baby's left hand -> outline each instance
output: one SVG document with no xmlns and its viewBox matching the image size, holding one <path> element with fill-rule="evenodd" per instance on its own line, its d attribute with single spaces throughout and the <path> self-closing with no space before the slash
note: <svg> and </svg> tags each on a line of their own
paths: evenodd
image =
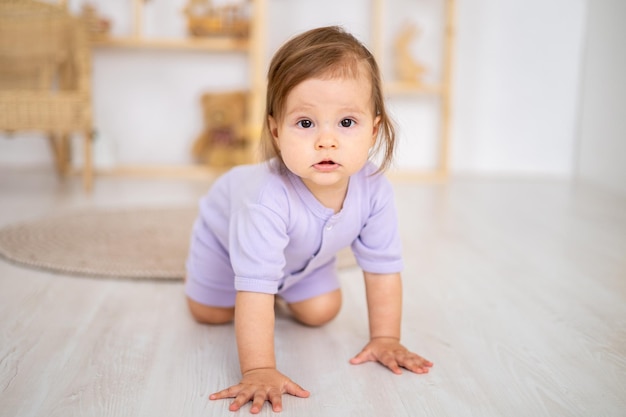
<svg viewBox="0 0 626 417">
<path fill-rule="evenodd" d="M 402 374 L 401 368 L 407 369 L 415 373 L 420 374 L 428 373 L 433 363 L 410 351 L 400 344 L 399 340 L 392 338 L 374 338 L 366 345 L 360 353 L 350 360 L 350 363 L 356 365 L 371 361 L 380 363 L 387 367 L 395 374 Z"/>
</svg>

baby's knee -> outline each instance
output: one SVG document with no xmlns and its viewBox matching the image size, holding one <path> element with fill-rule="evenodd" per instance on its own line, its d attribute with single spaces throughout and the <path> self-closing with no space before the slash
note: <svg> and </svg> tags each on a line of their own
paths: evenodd
<svg viewBox="0 0 626 417">
<path fill-rule="evenodd" d="M 318 327 L 326 324 L 334 319 L 338 314 L 341 308 L 342 301 L 340 289 L 305 301 L 289 304 L 289 307 L 295 319 L 301 323 L 313 327 Z"/>
<path fill-rule="evenodd" d="M 230 308 L 214 307 L 201 304 L 187 298 L 188 306 L 192 316 L 198 323 L 205 324 L 210 324 L 214 325 L 225 324 L 232 322 L 234 318 L 234 308 Z"/>
</svg>

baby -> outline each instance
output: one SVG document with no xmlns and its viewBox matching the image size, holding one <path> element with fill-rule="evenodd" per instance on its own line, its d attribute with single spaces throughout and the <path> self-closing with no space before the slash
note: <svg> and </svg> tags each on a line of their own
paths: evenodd
<svg viewBox="0 0 626 417">
<path fill-rule="evenodd" d="M 308 31 L 290 40 L 277 51 L 270 64 L 266 102 L 266 120 L 262 140 L 265 163 L 235 167 L 220 178 L 200 203 L 200 214 L 194 225 L 187 267 L 186 292 L 191 313 L 198 322 L 210 324 L 234 323 L 242 378 L 239 383 L 210 396 L 212 400 L 234 398 L 229 409 L 235 412 L 251 400 L 251 413 L 258 413 L 267 400 L 275 412 L 282 411 L 282 394 L 308 398 L 308 392 L 277 370 L 274 349 L 275 297 L 283 299 L 295 320 L 308 326 L 321 326 L 334 318 L 340 310 L 342 297 L 335 265 L 337 251 L 349 245 L 364 274 L 369 318 L 370 340 L 359 354 L 350 360 L 353 365 L 376 360 L 398 375 L 403 367 L 418 374 L 427 373 L 433 363 L 406 349 L 400 342 L 402 299 L 401 272 L 403 265 L 392 186 L 381 173 L 391 163 L 395 147 L 395 132 L 385 108 L 378 66 L 370 52 L 354 37 L 338 27 L 324 27 Z M 383 153 L 380 167 L 370 161 L 379 151 Z"/>
</svg>

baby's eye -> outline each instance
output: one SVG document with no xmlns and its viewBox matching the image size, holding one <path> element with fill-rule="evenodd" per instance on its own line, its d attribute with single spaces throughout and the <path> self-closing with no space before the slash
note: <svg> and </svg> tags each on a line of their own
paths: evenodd
<svg viewBox="0 0 626 417">
<path fill-rule="evenodd" d="M 305 119 L 297 122 L 297 125 L 303 128 L 308 128 L 312 127 L 312 122 L 309 120 Z"/>
<path fill-rule="evenodd" d="M 351 119 L 342 119 L 340 123 L 341 126 L 347 128 L 353 126 L 355 123 L 355 121 Z"/>
</svg>

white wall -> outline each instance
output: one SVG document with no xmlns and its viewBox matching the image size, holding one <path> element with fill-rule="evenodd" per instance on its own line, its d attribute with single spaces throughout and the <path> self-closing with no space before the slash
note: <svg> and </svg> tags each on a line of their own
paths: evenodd
<svg viewBox="0 0 626 417">
<path fill-rule="evenodd" d="M 626 16 L 626 2 L 619 0 L 596 0 L 588 2 L 587 37 L 584 59 L 580 116 L 580 138 L 577 173 L 579 179 L 592 182 L 626 194 L 626 49 L 623 44 L 626 37 L 626 27 L 623 21 Z"/>
<path fill-rule="evenodd" d="M 453 129 L 451 161 L 453 171 L 459 173 L 529 174 L 571 176 L 574 172 L 576 117 L 586 0 L 457 0 L 457 42 L 454 77 Z M 184 163 L 190 161 L 189 148 L 202 127 L 198 98 L 203 91 L 245 88 L 248 78 L 245 58 L 236 54 L 214 54 L 187 51 L 99 49 L 94 53 L 94 112 L 100 137 L 96 144 L 98 165 L 112 161 L 123 164 L 164 163 Z M 268 57 L 284 40 L 298 32 L 318 25 L 341 24 L 367 43 L 371 42 L 369 9 L 360 0 L 320 0 L 313 2 L 301 0 L 268 0 Z M 434 140 L 438 133 L 437 100 L 431 97 L 394 98 L 389 103 L 401 130 L 399 168 L 416 168 L 433 166 L 437 152 Z M 440 76 L 440 34 L 436 31 L 442 17 L 439 1 L 431 0 L 416 3 L 412 0 L 388 0 L 386 44 L 391 45 L 392 31 L 405 21 L 418 22 L 424 33 L 414 46 L 414 51 L 430 70 L 426 78 L 436 82 Z M 50 164 L 50 155 L 45 142 L 35 135 L 0 141 L 0 165 L 25 165 Z M 185 1 L 177 0 L 166 4 L 153 2 L 146 5 L 146 34 L 151 35 L 184 36 L 184 21 L 180 13 Z M 114 17 L 114 34 L 126 34 L 131 29 L 127 2 L 96 1 L 103 14 Z M 386 78 L 390 77 L 388 60 L 382 63 Z M 78 8 L 80 0 L 70 1 L 73 8 Z"/>
<path fill-rule="evenodd" d="M 493 0 L 467 1 L 459 0 L 457 63 L 454 78 L 454 130 L 451 160 L 455 172 L 484 173 L 533 174 L 569 176 L 573 173 L 577 107 L 586 0 Z"/>
</svg>

